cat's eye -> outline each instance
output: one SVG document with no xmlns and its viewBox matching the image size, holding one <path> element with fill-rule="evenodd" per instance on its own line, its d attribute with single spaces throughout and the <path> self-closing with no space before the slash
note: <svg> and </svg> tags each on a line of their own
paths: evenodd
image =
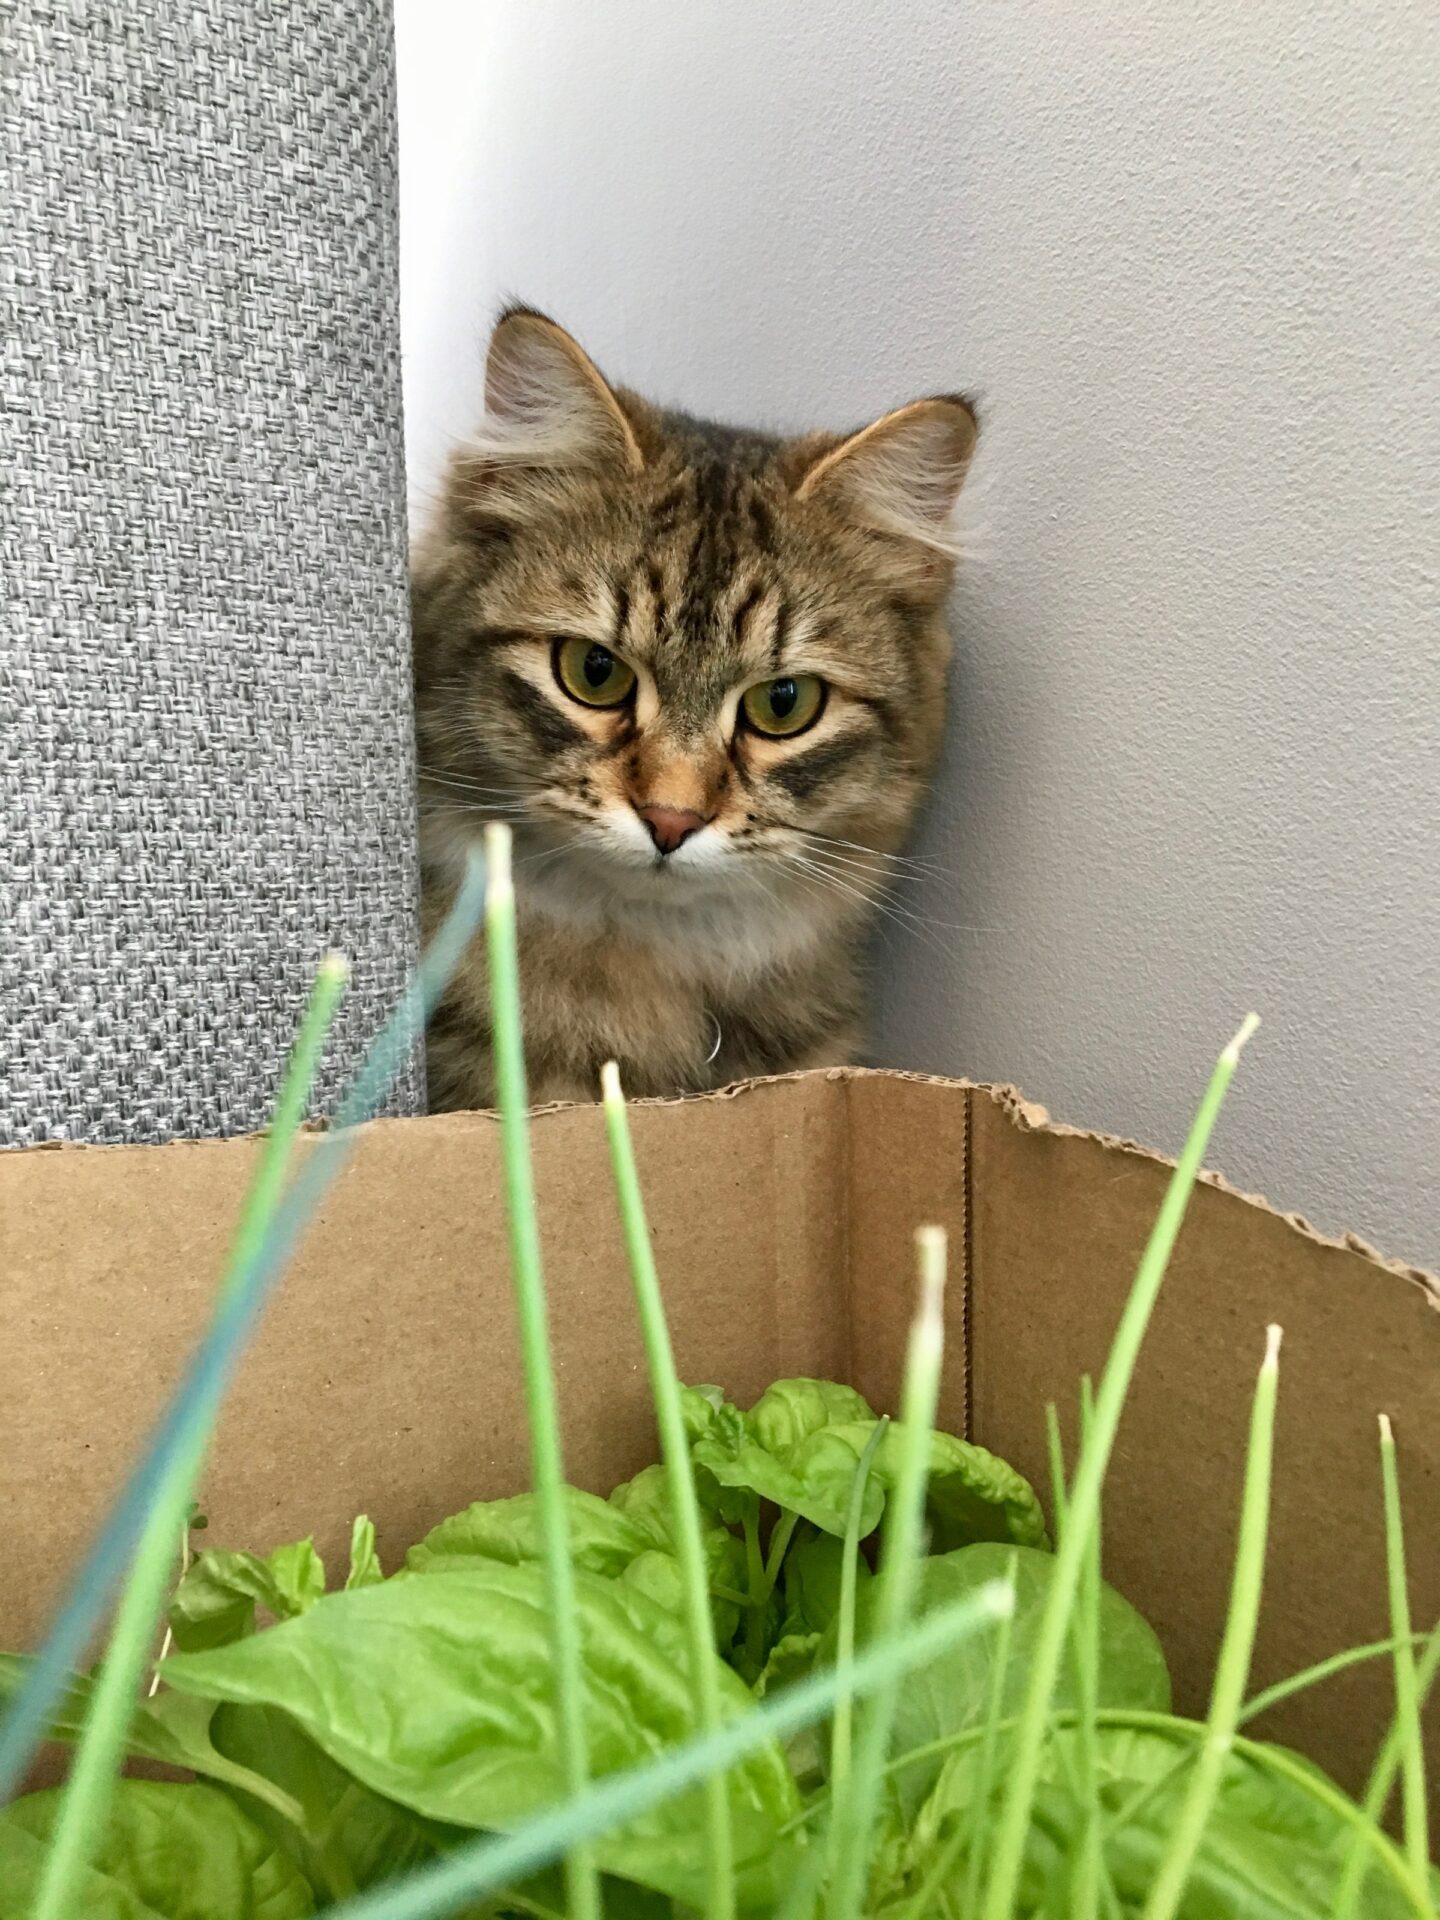
<svg viewBox="0 0 1440 1920">
<path fill-rule="evenodd" d="M 783 738 L 795 736 L 813 725 L 823 709 L 826 689 L 824 681 L 815 675 L 802 674 L 778 677 L 749 687 L 742 698 L 744 720 L 757 732 L 768 737 Z"/>
<path fill-rule="evenodd" d="M 554 653 L 554 672 L 563 690 L 578 702 L 592 707 L 609 708 L 618 706 L 630 696 L 636 684 L 635 672 L 627 663 L 605 646 L 582 638 L 573 638 L 557 642 Z"/>
</svg>

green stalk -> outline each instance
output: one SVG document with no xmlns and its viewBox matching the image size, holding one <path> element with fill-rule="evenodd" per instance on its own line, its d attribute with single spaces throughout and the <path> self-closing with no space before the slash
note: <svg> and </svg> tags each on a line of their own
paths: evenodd
<svg viewBox="0 0 1440 1920">
<path fill-rule="evenodd" d="M 1077 1727 L 1079 1791 L 1087 1813 L 1073 1920 L 1095 1920 L 1103 1887 L 1109 1908 L 1114 1906 L 1116 1897 L 1102 1846 L 1102 1814 L 1095 1718 L 1098 1696 L 1101 1577 L 1101 1517 L 1099 1509 L 1088 1532 L 1072 1627 L 1072 1651 L 1078 1712 Z M 1081 1442 L 1082 1448 L 1094 1421 L 1093 1385 L 1087 1374 L 1081 1381 Z"/>
<path fill-rule="evenodd" d="M 925 1495 L 944 1347 L 943 1303 L 946 1272 L 946 1235 L 939 1227 L 924 1227 L 916 1233 L 920 1273 L 920 1303 L 910 1331 L 901 1405 L 901 1459 L 897 1482 L 886 1518 L 881 1583 L 876 1606 L 876 1633 L 884 1639 L 897 1638 L 909 1628 L 919 1581 Z M 834 1801 L 835 1864 L 829 1920 L 859 1920 L 865 1898 L 872 1835 L 877 1814 L 899 1691 L 899 1678 L 878 1686 L 862 1721 L 854 1766 L 843 1800 Z"/>
<path fill-rule="evenodd" d="M 1388 1638 L 1345 1650 L 1307 1667 L 1253 1696 L 1245 1705 L 1238 1724 L 1245 1725 L 1292 1697 L 1353 1666 L 1382 1657 L 1393 1657 L 1401 1642 Z M 1409 1643 L 1413 1649 L 1425 1645 L 1426 1635 L 1412 1632 Z"/>
<path fill-rule="evenodd" d="M 1333 1920 L 1352 1920 L 1357 1911 L 1364 1880 L 1372 1864 L 1371 1856 L 1377 1849 L 1377 1840 L 1384 1840 L 1378 1827 L 1406 1749 L 1404 1730 L 1398 1711 L 1374 1764 L 1361 1809 L 1369 1831 L 1360 1830 L 1354 1835 L 1334 1908 Z M 1440 1666 L 1440 1626 L 1433 1631 L 1416 1670 L 1417 1711 L 1422 1713 Z"/>
<path fill-rule="evenodd" d="M 810 1848 L 796 1869 L 783 1899 L 774 1911 L 773 1920 L 812 1920 L 827 1862 L 828 1849 L 823 1835 Z"/>
<path fill-rule="evenodd" d="M 841 1685 L 832 1726 L 830 1781 L 832 1801 L 842 1803 L 848 1787 L 852 1748 L 853 1696 L 848 1681 L 854 1657 L 860 1530 L 865 1492 L 873 1462 L 889 1423 L 887 1416 L 877 1422 L 860 1457 L 852 1481 L 844 1535 L 835 1673 Z"/>
<path fill-rule="evenodd" d="M 696 1723 L 701 1734 L 713 1734 L 721 1724 L 720 1697 L 707 1564 L 678 1377 L 645 1213 L 617 1065 L 611 1062 L 602 1069 L 603 1101 L 619 1208 L 645 1346 L 669 1495 L 670 1515 L 682 1577 Z M 735 1911 L 733 1834 L 726 1777 L 720 1772 L 707 1779 L 708 1877 L 705 1910 L 712 1920 L 732 1920 Z"/>
<path fill-rule="evenodd" d="M 1047 1403 L 1045 1410 L 1047 1461 L 1050 1476 L 1056 1540 L 1058 1546 L 1064 1534 L 1068 1501 L 1062 1439 L 1056 1405 L 1053 1401 Z"/>
<path fill-rule="evenodd" d="M 1238 1719 L 1245 1695 L 1260 1608 L 1268 1527 L 1281 1328 L 1268 1328 L 1266 1353 L 1259 1372 L 1253 1407 L 1230 1605 L 1215 1674 L 1206 1730 L 1176 1822 L 1162 1857 L 1144 1911 L 1144 1920 L 1174 1920 L 1219 1792 L 1223 1773 L 1233 1751 Z"/>
<path fill-rule="evenodd" d="M 758 1503 L 755 1499 L 742 1513 L 742 1528 L 746 1557 L 748 1600 L 745 1624 L 745 1639 L 747 1659 L 753 1676 L 757 1676 L 763 1666 L 765 1615 L 771 1589 L 766 1585 L 764 1560 L 760 1541 Z"/>
<path fill-rule="evenodd" d="M 833 1671 L 814 1675 L 784 1688 L 752 1710 L 724 1722 L 717 1732 L 668 1750 L 642 1766 L 595 1781 L 579 1797 L 560 1803 L 503 1836 L 481 1835 L 403 1881 L 390 1882 L 333 1911 L 345 1920 L 437 1920 L 539 1871 L 578 1846 L 643 1817 L 648 1811 L 772 1742 L 781 1742 L 832 1713 L 837 1690 Z M 991 1627 L 1013 1608 L 1013 1592 L 997 1579 L 965 1599 L 915 1620 L 902 1640 L 878 1640 L 857 1655 L 852 1677 L 858 1693 L 877 1689 Z"/>
<path fill-rule="evenodd" d="M 1392 1657 L 1404 1643 L 1388 1638 L 1339 1653 L 1307 1667 L 1251 1697 L 1241 1710 L 1236 1725 L 1241 1728 L 1285 1701 L 1356 1665 L 1382 1657 Z M 1115 1814 L 1114 1825 L 1118 1831 L 1138 1818 L 1145 1808 L 1162 1795 L 1198 1757 L 1199 1743 L 1181 1754 L 1166 1774 L 1140 1788 Z M 1411 1634 L 1410 1645 L 1424 1644 L 1425 1635 Z"/>
<path fill-rule="evenodd" d="M 1396 1643 L 1394 1661 L 1396 1716 L 1402 1743 L 1402 1787 L 1405 1847 L 1413 1868 L 1422 1880 L 1429 1869 L 1429 1845 L 1425 1757 L 1419 1710 L 1403 1528 L 1394 1437 L 1389 1415 L 1381 1414 L 1379 1420 L 1386 1545 L 1386 1559 L 1392 1635 Z"/>
<path fill-rule="evenodd" d="M 792 1510 L 782 1510 L 772 1530 L 764 1562 L 763 1579 L 765 1598 L 767 1605 L 775 1587 L 783 1561 L 800 1518 L 799 1512 Z"/>
<path fill-rule="evenodd" d="M 1008 1615 L 999 1623 L 989 1679 L 986 1717 L 979 1735 L 980 1749 L 975 1789 L 971 1803 L 957 1819 L 955 1830 L 940 1850 L 915 1899 L 906 1908 L 905 1920 L 921 1920 L 934 1911 L 939 1892 L 947 1882 L 962 1849 L 967 1853 L 963 1913 L 977 1913 L 981 1889 L 981 1833 L 993 1792 L 999 1745 L 998 1733 L 1009 1669 L 1013 1615 Z M 1019 1558 L 1012 1552 L 1008 1565 L 1008 1577 L 1013 1585 Z"/>
<path fill-rule="evenodd" d="M 1422 1920 L 1434 1920 L 1433 1909 L 1406 1858 L 1376 1823 L 1399 1762 L 1398 1741 L 1384 1749 L 1364 1809 L 1304 1761 L 1283 1748 L 1236 1733 L 1233 1746 L 1236 1755 L 1284 1780 L 1287 1785 L 1317 1801 L 1338 1825 L 1350 1830 L 1364 1860 L 1374 1859 Z M 1013 1734 L 1021 1724 L 1019 1714 L 999 1721 L 993 1711 L 986 1722 L 912 1748 L 888 1761 L 884 1772 L 891 1778 L 911 1767 L 976 1746 L 995 1735 Z M 1180 1734 L 1197 1748 L 1205 1728 L 1167 1713 L 1139 1709 L 1101 1708 L 1096 1715 L 1097 1728 L 1143 1731 L 1173 1737 Z M 1438 1629 L 1418 1672 L 1422 1711 L 1426 1689 L 1440 1665 L 1440 1633 Z M 822 1819 L 828 1812 L 827 1802 L 816 1798 L 782 1830 L 782 1838 Z M 1116 1815 L 1113 1825 L 1120 1826 L 1136 1803 L 1148 1804 L 1158 1788 L 1169 1784 L 1179 1767 L 1146 1787 Z M 1054 1712 L 1048 1725 L 1057 1732 L 1075 1726 L 1077 1717 L 1073 1709 Z M 978 1817 L 979 1799 L 971 1798 L 971 1817 Z M 1183 1755 L 1184 1766 L 1193 1763 L 1194 1753 Z M 978 1910 L 972 1904 L 964 1909 L 967 1917 Z M 995 1587 L 1003 1590 L 1006 1582 L 997 1579 Z"/>
<path fill-rule="evenodd" d="M 194 1489 L 219 1406 L 221 1389 L 217 1387 L 194 1409 L 150 1507 L 116 1611 L 107 1654 L 95 1680 L 89 1710 L 55 1824 L 33 1910 L 33 1920 L 64 1920 L 77 1909 L 81 1885 L 105 1827 L 143 1672 L 172 1575 L 176 1542 L 187 1526 Z M 304 1119 L 317 1062 L 347 978 L 346 961 L 334 954 L 322 958 L 297 1039 L 287 1064 L 276 1109 L 244 1207 L 222 1285 L 222 1297 L 253 1262 L 279 1205 L 292 1143 Z"/>
<path fill-rule="evenodd" d="M 1115 1905 L 1116 1897 L 1103 1850 L 1094 1718 L 1098 1693 L 1100 1574 L 1100 1531 L 1098 1513 L 1095 1526 L 1090 1530 L 1075 1606 L 1070 1617 L 1068 1639 L 1078 1710 L 1075 1722 L 1079 1766 L 1072 1766 L 1062 1743 L 1056 1746 L 1057 1761 L 1074 1796 L 1085 1805 L 1086 1819 L 1075 1869 L 1074 1910 L 1069 1920 L 1095 1920 L 1097 1905 L 1103 1894 L 1108 1909 Z M 1047 1451 L 1057 1539 L 1066 1529 L 1068 1502 L 1063 1446 L 1057 1410 L 1053 1401 L 1046 1406 Z M 1087 1375 L 1082 1380 L 1081 1437 L 1087 1436 L 1094 1415 L 1092 1383 Z M 972 1874 L 979 1869 L 974 1855 L 969 1863 Z"/>
<path fill-rule="evenodd" d="M 1056 1555 L 1055 1568 L 1031 1659 L 1030 1678 L 1012 1758 L 1009 1783 L 1000 1814 L 985 1901 L 977 1920 L 1011 1920 L 1031 1815 L 1047 1721 L 1083 1568 L 1088 1534 L 1099 1513 L 1101 1489 L 1144 1335 L 1216 1120 L 1243 1047 L 1258 1023 L 1252 1014 L 1218 1060 L 1144 1252 L 1102 1376 L 1091 1430 L 1082 1447 L 1069 1503 L 1069 1523 Z"/>
<path fill-rule="evenodd" d="M 562 1451 L 528 1133 L 528 1097 L 524 1062 L 510 827 L 493 823 L 484 830 L 487 871 L 486 922 L 495 1063 L 511 1261 L 520 1332 L 522 1367 L 531 1436 L 532 1466 L 545 1568 L 563 1776 L 569 1796 L 583 1794 L 589 1780 L 581 1647 L 565 1507 Z M 601 1908 L 598 1874 L 588 1848 L 578 1847 L 565 1861 L 567 1893 L 574 1920 L 596 1920 Z"/>
</svg>

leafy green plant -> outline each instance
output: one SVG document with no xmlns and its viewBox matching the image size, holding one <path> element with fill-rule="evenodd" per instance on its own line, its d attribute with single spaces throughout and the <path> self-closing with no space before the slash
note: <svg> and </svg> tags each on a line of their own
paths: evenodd
<svg viewBox="0 0 1440 1920">
<path fill-rule="evenodd" d="M 1083 1395 L 1080 1454 L 1067 1474 L 1054 1433 L 1054 1551 L 1035 1491 L 1001 1459 L 935 1428 L 944 1237 L 917 1237 L 922 1284 L 898 1422 L 889 1422 L 840 1382 L 780 1380 L 749 1409 L 676 1378 L 617 1074 L 603 1085 L 617 1192 L 655 1400 L 661 1459 L 603 1499 L 564 1485 L 529 1166 L 507 836 L 491 837 L 488 921 L 511 1241 L 534 1450 L 534 1490 L 442 1518 L 386 1577 L 367 1518 L 356 1519 L 344 1584 L 332 1588 L 310 1540 L 257 1556 L 226 1542 L 189 1563 L 165 1609 L 171 1645 L 150 1698 L 138 1689 L 180 1537 L 195 1466 L 238 1347 L 345 1141 L 330 1135 L 281 1195 L 290 1124 L 276 1124 L 265 1176 L 211 1331 L 38 1658 L 0 1657 L 0 1778 L 13 1779 L 39 1734 L 82 1744 L 68 1787 L 21 1798 L 0 1815 L 0 1920 L 286 1920 L 328 1909 L 361 1920 L 609 1914 L 615 1920 L 768 1914 L 774 1920 L 947 1920 L 1346 1920 L 1436 1915 L 1419 1716 L 1440 1659 L 1440 1630 L 1418 1651 L 1410 1620 L 1394 1437 L 1381 1429 L 1391 1634 L 1247 1699 L 1249 1656 L 1261 1604 L 1280 1334 L 1273 1329 L 1256 1392 L 1228 1622 L 1206 1720 L 1174 1716 L 1161 1648 L 1143 1617 L 1101 1577 L 1102 1484 L 1126 1389 L 1195 1175 L 1245 1034 L 1222 1056 L 1167 1196 L 1097 1392 Z M 1397 1712 L 1361 1806 L 1305 1760 L 1243 1731 L 1261 1709 L 1363 1658 L 1394 1666 Z M 403 1050 L 476 911 L 474 884 L 343 1118 L 348 1126 Z M 132 1553 L 133 1568 L 99 1675 L 72 1671 L 117 1570 Z M 188 1784 L 113 1779 L 120 1753 L 189 1770 Z M 1398 1778 L 1405 1839 L 1397 1846 L 1378 1823 Z"/>
</svg>

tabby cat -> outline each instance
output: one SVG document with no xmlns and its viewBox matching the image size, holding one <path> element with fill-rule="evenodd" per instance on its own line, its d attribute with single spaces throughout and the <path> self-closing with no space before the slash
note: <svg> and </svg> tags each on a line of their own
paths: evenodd
<svg viewBox="0 0 1440 1920">
<path fill-rule="evenodd" d="M 530 1091 L 537 1102 L 595 1098 L 601 1064 L 614 1057 L 631 1095 L 666 1095 L 715 1087 L 741 1077 L 850 1062 L 861 1042 L 860 960 L 877 893 L 919 800 L 941 735 L 948 640 L 943 606 L 954 562 L 948 523 L 977 438 L 971 405 L 951 395 L 916 401 L 856 433 L 787 439 L 700 422 L 610 385 L 569 334 L 538 312 L 514 307 L 501 316 L 488 349 L 484 427 L 448 467 L 435 522 L 414 555 L 414 625 L 425 917 L 433 928 L 487 819 L 513 824 Z M 484 955 L 478 939 L 433 1019 L 427 1043 L 432 1107 L 489 1106 L 495 1098 Z"/>
</svg>

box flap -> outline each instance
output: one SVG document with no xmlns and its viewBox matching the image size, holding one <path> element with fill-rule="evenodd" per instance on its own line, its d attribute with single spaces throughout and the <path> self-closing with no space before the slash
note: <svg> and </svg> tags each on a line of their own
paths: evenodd
<svg viewBox="0 0 1440 1920">
<path fill-rule="evenodd" d="M 438 1519 L 475 1499 L 511 1493 L 528 1483 L 529 1462 L 502 1207 L 498 1130 L 488 1115 L 373 1123 L 288 1272 L 233 1389 L 201 1490 L 213 1544 L 263 1548 L 313 1532 L 333 1569 L 341 1566 L 352 1514 L 370 1512 L 386 1566 Z M 259 1147 L 252 1139 L 143 1148 L 62 1148 L 0 1153 L 0 1305 L 8 1338 L 6 1390 L 0 1402 L 9 1547 L 0 1562 L 0 1647 L 29 1645 L 200 1333 Z M 849 1340 L 844 1288 L 847 1209 L 844 1090 L 821 1077 L 748 1095 L 634 1109 L 635 1142 L 682 1375 L 717 1379 L 743 1400 L 783 1373 L 844 1376 Z M 657 1454 L 644 1363 L 598 1107 L 548 1112 L 535 1127 L 535 1161 L 570 1478 L 604 1492 Z"/>
<path fill-rule="evenodd" d="M 1106 1575 L 1148 1614 L 1170 1653 L 1179 1709 L 1202 1714 L 1228 1593 L 1251 1399 L 1269 1322 L 1284 1328 L 1266 1596 L 1255 1657 L 1255 1690 L 1335 1652 L 1388 1634 L 1377 1424 L 1381 1410 L 1395 1420 L 1406 1515 L 1411 1595 L 1417 1628 L 1440 1618 L 1440 1315 L 1429 1276 L 1383 1262 L 1358 1243 L 1331 1242 L 1212 1178 L 1196 1190 L 1142 1354 L 1113 1461 L 1105 1521 Z M 1099 1371 L 1172 1168 L 1156 1154 L 1051 1124 L 1006 1089 L 971 1092 L 970 1332 L 975 1436 L 1044 1485 L 1043 1404 L 1056 1400 L 1073 1449 L 1077 1377 Z M 1388 1666 L 1361 1666 L 1296 1698 L 1257 1731 L 1303 1748 L 1353 1789 L 1363 1782 L 1390 1705 Z"/>
</svg>

